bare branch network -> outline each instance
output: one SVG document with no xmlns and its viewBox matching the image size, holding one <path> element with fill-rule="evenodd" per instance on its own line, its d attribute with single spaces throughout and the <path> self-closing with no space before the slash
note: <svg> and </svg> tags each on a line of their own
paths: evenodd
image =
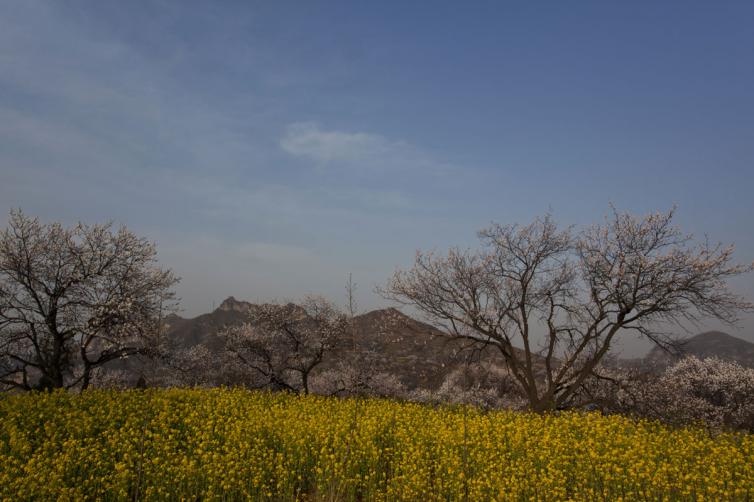
<svg viewBox="0 0 754 502">
<path fill-rule="evenodd" d="M 660 324 L 694 322 L 710 317 L 732 325 L 741 311 L 752 311 L 754 305 L 730 292 L 725 284 L 729 278 L 751 271 L 754 265 L 732 265 L 733 246 L 696 244 L 672 224 L 674 210 L 640 217 L 614 211 L 604 222 L 577 233 L 572 227 L 560 230 L 549 214 L 525 226 L 495 224 L 479 232 L 482 248 L 475 251 L 450 250 L 445 257 L 418 251 L 412 269 L 396 272 L 381 293 L 388 299 L 417 308 L 451 334 L 496 346 L 528 399 L 531 409 L 542 411 L 565 406 L 597 368 L 618 335 L 632 330 L 661 345 L 670 340 L 659 328 Z"/>
</svg>

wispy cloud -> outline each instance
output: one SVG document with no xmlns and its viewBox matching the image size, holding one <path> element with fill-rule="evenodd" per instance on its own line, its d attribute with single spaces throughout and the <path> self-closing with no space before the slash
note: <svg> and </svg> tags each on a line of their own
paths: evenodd
<svg viewBox="0 0 754 502">
<path fill-rule="evenodd" d="M 439 160 L 426 151 L 406 141 L 391 139 L 379 134 L 363 132 L 354 132 L 324 129 L 317 122 L 300 122 L 289 125 L 280 141 L 280 146 L 285 152 L 300 158 L 316 162 L 318 166 L 332 166 L 356 169 L 386 171 L 396 170 L 420 172 L 427 174 L 439 174 L 451 171 L 453 166 Z"/>
<path fill-rule="evenodd" d="M 280 142 L 281 147 L 288 153 L 320 162 L 349 161 L 362 161 L 374 156 L 382 156 L 402 149 L 406 146 L 398 142 L 391 142 L 379 135 L 360 132 L 329 131 L 321 129 L 317 123 L 311 122 L 291 124 Z"/>
</svg>

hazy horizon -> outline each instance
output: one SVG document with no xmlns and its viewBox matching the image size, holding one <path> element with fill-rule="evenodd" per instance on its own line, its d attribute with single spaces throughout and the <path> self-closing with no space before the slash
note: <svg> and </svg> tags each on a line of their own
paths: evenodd
<svg viewBox="0 0 754 502">
<path fill-rule="evenodd" d="M 754 261 L 754 64 L 753 3 L 576 4 L 522 5 L 481 4 L 461 10 L 460 4 L 330 3 L 61 2 L 41 1 L 0 1 L 0 195 L 3 227 L 13 207 L 46 221 L 94 223 L 113 220 L 158 243 L 159 260 L 183 279 L 177 289 L 185 318 L 208 312 L 228 296 L 255 302 L 320 293 L 343 305 L 348 274 L 352 272 L 363 311 L 390 305 L 372 291 L 398 268 L 410 267 L 416 250 L 476 246 L 476 231 L 491 223 L 526 223 L 550 210 L 561 225 L 598 223 L 613 202 L 619 210 L 642 214 L 678 206 L 677 223 L 686 232 L 736 246 L 737 262 Z M 710 323 L 697 330 L 719 329 L 754 343 L 754 316 L 747 315 L 737 330 Z M 754 278 L 751 273 L 731 283 L 733 290 L 754 301 Z M 634 341 L 623 344 L 625 355 L 643 354 L 650 344 Z"/>
</svg>

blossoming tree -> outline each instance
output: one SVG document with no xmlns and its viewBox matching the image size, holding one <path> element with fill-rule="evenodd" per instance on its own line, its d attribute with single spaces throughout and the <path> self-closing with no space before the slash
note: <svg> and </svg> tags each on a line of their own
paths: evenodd
<svg viewBox="0 0 754 502">
<path fill-rule="evenodd" d="M 174 307 L 172 288 L 178 280 L 171 271 L 157 267 L 155 245 L 135 235 L 124 227 L 114 230 L 111 224 L 89 226 L 82 223 L 67 229 L 58 223 L 43 224 L 19 211 L 11 211 L 8 227 L 0 235 L 0 381 L 4 386 L 24 389 L 85 387 L 89 385 L 93 370 L 113 360 L 147 352 L 155 347 L 161 313 Z"/>
<path fill-rule="evenodd" d="M 752 266 L 732 264 L 732 246 L 696 244 L 672 224 L 673 211 L 638 217 L 613 211 L 605 222 L 578 232 L 573 228 L 559 229 L 549 214 L 525 226 L 495 224 L 479 232 L 483 248 L 475 251 L 450 250 L 446 257 L 418 251 L 412 269 L 397 271 L 382 291 L 385 297 L 416 308 L 451 335 L 497 346 L 533 410 L 544 411 L 567 406 L 585 380 L 591 377 L 617 337 L 632 330 L 662 346 L 670 340 L 660 327 L 665 323 L 694 322 L 708 316 L 729 324 L 735 323 L 739 312 L 753 309 L 753 305 L 726 289 L 726 279 L 752 270 Z"/>
<path fill-rule="evenodd" d="M 348 318 L 329 302 L 321 297 L 309 296 L 299 305 L 291 303 L 283 304 L 263 304 L 249 311 L 247 322 L 239 326 L 231 326 L 221 331 L 220 336 L 225 340 L 225 349 L 231 358 L 247 369 L 258 387 L 309 393 L 310 375 L 323 361 L 326 355 L 337 343 L 345 340 L 349 324 Z"/>
</svg>

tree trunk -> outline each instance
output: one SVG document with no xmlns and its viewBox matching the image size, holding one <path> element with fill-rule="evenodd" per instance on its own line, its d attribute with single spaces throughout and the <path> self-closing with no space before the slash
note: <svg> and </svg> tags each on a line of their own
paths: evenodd
<svg viewBox="0 0 754 502">
<path fill-rule="evenodd" d="M 302 389 L 304 394 L 308 394 L 309 393 L 308 382 L 308 372 L 302 372 Z"/>
<path fill-rule="evenodd" d="M 89 387 L 90 383 L 91 375 L 91 367 L 88 365 L 86 365 L 82 379 L 81 386 L 81 391 L 85 390 Z"/>
<path fill-rule="evenodd" d="M 544 395 L 546 396 L 541 397 L 530 403 L 530 410 L 536 413 L 541 414 L 547 413 L 556 410 L 557 408 L 555 399 L 550 396 Z"/>
</svg>

